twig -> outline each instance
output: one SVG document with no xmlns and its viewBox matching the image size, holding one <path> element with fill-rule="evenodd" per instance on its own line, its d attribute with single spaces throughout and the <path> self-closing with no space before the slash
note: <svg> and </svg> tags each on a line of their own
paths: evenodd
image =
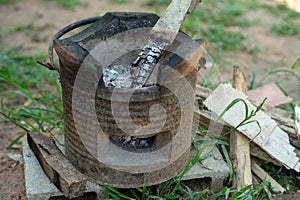
<svg viewBox="0 0 300 200">
<path fill-rule="evenodd" d="M 57 70 L 49 63 L 45 63 L 41 61 L 37 61 L 37 63 L 49 69 L 50 70 Z"/>
</svg>

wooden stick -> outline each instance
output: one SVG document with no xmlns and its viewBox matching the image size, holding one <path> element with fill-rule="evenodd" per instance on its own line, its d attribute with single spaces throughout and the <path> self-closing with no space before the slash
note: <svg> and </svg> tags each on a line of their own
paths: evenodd
<svg viewBox="0 0 300 200">
<path fill-rule="evenodd" d="M 28 143 L 38 160 L 41 166 L 45 173 L 48 177 L 60 191 L 64 194 L 66 198 L 74 198 L 78 197 L 83 196 L 86 186 L 86 181 L 87 181 L 86 177 L 79 172 L 65 157 L 62 153 L 57 147 L 52 139 L 52 138 L 43 135 L 39 133 L 29 133 L 27 139 L 28 139 Z"/>
<path fill-rule="evenodd" d="M 237 131 L 236 131 L 230 134 L 230 154 L 233 165 L 234 170 L 233 183 L 237 188 L 239 190 L 248 185 L 252 184 L 251 162 L 250 155 L 250 142 L 248 138 L 241 133 Z M 236 66 L 234 66 L 234 73 L 233 77 L 234 83 L 233 85 L 236 89 L 245 93 L 247 92 L 247 81 L 245 76 L 241 70 Z"/>
<path fill-rule="evenodd" d="M 264 180 L 269 181 L 272 187 L 272 190 L 276 193 L 282 193 L 286 191 L 281 185 L 277 182 L 266 172 L 265 172 L 253 159 L 251 160 L 252 172 L 256 175 L 262 180 Z"/>
<path fill-rule="evenodd" d="M 138 67 L 136 74 L 131 84 L 131 88 L 140 88 L 147 82 L 151 75 L 154 69 L 155 65 L 158 61 L 160 57 L 163 50 L 170 44 L 174 41 L 177 35 L 181 25 L 188 11 L 192 11 L 196 5 L 194 4 L 195 0 L 173 0 L 168 7 L 165 12 L 157 22 L 150 32 L 148 44 L 144 47 L 136 60 L 133 64 Z"/>
<path fill-rule="evenodd" d="M 253 186 L 256 188 L 259 184 L 261 181 L 253 172 L 252 179 L 253 177 Z M 269 200 L 273 200 L 272 194 L 271 193 L 269 189 L 265 186 L 264 188 L 263 188 L 269 199 Z"/>
</svg>

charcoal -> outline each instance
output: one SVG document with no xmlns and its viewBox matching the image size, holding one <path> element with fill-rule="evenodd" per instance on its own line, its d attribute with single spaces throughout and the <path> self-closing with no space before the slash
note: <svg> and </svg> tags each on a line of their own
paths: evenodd
<svg viewBox="0 0 300 200">
<path fill-rule="evenodd" d="M 142 138 L 134 136 L 127 136 L 129 135 L 123 136 L 115 135 L 110 137 L 111 142 L 120 147 L 128 151 L 140 152 L 144 152 L 153 150 L 154 146 L 154 136 L 146 138 Z"/>
</svg>

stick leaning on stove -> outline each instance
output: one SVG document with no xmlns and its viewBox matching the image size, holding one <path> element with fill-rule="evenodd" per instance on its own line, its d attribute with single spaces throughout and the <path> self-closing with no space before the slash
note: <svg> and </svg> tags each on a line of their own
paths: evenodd
<svg viewBox="0 0 300 200">
<path fill-rule="evenodd" d="M 132 64 L 132 69 L 136 68 L 135 75 L 131 84 L 131 88 L 140 88 L 145 85 L 154 69 L 155 65 L 158 61 L 160 57 L 162 52 L 167 46 L 173 42 L 176 37 L 181 25 L 185 18 L 187 14 L 191 13 L 197 6 L 202 0 L 173 0 L 169 6 L 166 10 L 163 16 L 160 18 L 151 31 L 148 37 L 148 44 L 143 48 L 138 57 Z"/>
</svg>

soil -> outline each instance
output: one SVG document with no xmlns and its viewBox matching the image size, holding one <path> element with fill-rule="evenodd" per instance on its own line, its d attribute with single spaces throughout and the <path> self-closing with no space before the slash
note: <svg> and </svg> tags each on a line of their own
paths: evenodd
<svg viewBox="0 0 300 200">
<path fill-rule="evenodd" d="M 63 27 L 75 21 L 97 15 L 102 15 L 107 12 L 112 11 L 150 11 L 149 8 L 142 6 L 141 0 L 131 0 L 131 3 L 125 4 L 116 4 L 112 3 L 108 0 L 90 0 L 88 5 L 83 7 L 79 6 L 72 9 L 66 9 L 54 3 L 50 3 L 42 0 L 35 0 L 17 1 L 6 5 L 0 5 L 0 13 L 1 29 L 6 31 L 20 28 L 20 25 L 29 26 L 28 30 L 19 31 L 15 31 L 11 34 L 6 34 L 5 38 L 6 46 L 10 47 L 22 45 L 33 50 L 25 52 L 30 54 L 41 49 L 47 50 L 49 41 L 54 34 Z M 260 49 L 260 53 L 254 53 L 233 51 L 222 56 L 220 60 L 228 61 L 240 66 L 250 80 L 251 78 L 251 71 L 256 69 L 257 79 L 260 79 L 272 65 L 283 57 L 286 57 L 281 67 L 288 68 L 296 61 L 300 54 L 300 39 L 296 36 L 282 37 L 274 36 L 270 31 L 270 24 L 281 21 L 263 9 L 260 10 L 250 11 L 246 13 L 247 18 L 251 20 L 259 20 L 255 25 L 240 30 L 243 34 L 247 36 L 250 47 L 256 46 Z M 21 147 L 20 142 L 9 150 L 5 148 L 10 142 L 23 132 L 12 124 L 1 122 L 0 128 L 0 199 L 25 199 L 25 190 L 23 168 L 22 162 L 15 161 L 7 156 L 8 153 L 21 154 Z M 276 75 L 266 80 L 266 82 L 275 81 L 294 99 L 296 103 L 300 104 L 300 82 L 293 78 L 282 75 Z M 229 67 L 226 69 L 221 69 L 220 73 L 222 81 L 231 79 L 232 71 Z M 282 199 L 300 199 L 300 195 L 296 193 L 289 196 L 285 196 L 278 197 Z M 273 6 L 278 3 L 270 0 L 265 1 Z M 212 48 L 210 54 L 214 53 Z M 300 68 L 297 72 L 300 73 Z"/>
</svg>

